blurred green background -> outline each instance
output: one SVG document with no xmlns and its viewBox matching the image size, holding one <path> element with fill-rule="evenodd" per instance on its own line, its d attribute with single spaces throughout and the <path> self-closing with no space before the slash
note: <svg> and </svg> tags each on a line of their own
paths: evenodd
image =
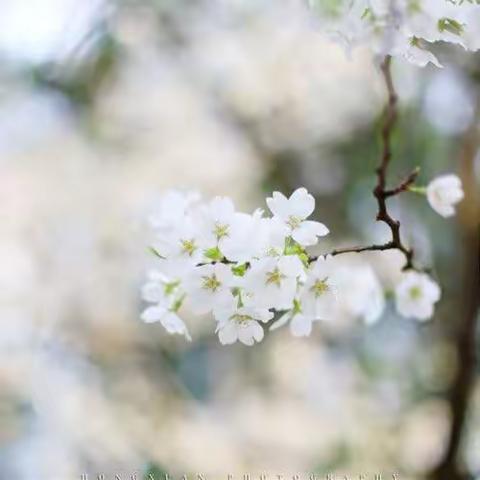
<svg viewBox="0 0 480 480">
<path fill-rule="evenodd" d="M 426 325 L 397 317 L 389 301 L 381 322 L 369 328 L 351 317 L 335 324 L 318 324 L 309 339 L 293 339 L 287 330 L 276 331 L 255 347 L 222 347 L 212 332 L 213 318 L 188 319 L 195 340 L 191 343 L 166 334 L 160 326 L 141 323 L 139 289 L 149 264 L 146 220 L 161 192 L 173 187 L 199 189 L 205 196 L 231 195 L 242 210 L 264 207 L 264 195 L 277 188 L 286 194 L 303 185 L 317 197 L 317 215 L 333 232 L 321 246 L 382 241 L 389 232 L 375 222 L 374 171 L 380 151 L 378 133 L 385 93 L 379 73 L 368 51 L 356 50 L 351 59 L 321 35 L 311 14 L 300 0 L 138 0 L 2 0 L 0 7 L 0 474 L 2 480 L 70 480 L 89 475 L 167 472 L 173 477 L 200 472 L 214 478 L 244 475 L 346 472 L 350 475 L 398 472 L 403 480 L 421 478 L 441 461 L 448 439 L 450 416 L 447 394 L 457 373 L 458 357 L 454 344 L 468 290 L 462 265 L 470 261 L 463 233 L 479 219 L 464 206 L 457 219 L 447 221 L 434 213 L 423 199 L 406 197 L 390 202 L 393 213 L 404 222 L 406 240 L 414 246 L 420 263 L 430 268 L 444 290 L 434 320 Z M 478 56 L 440 45 L 437 54 L 446 67 L 420 69 L 394 60 L 394 80 L 400 96 L 400 121 L 395 133 L 390 183 L 395 184 L 416 165 L 421 167 L 420 184 L 443 172 L 458 172 L 473 189 L 478 189 L 480 162 L 472 135 L 478 124 Z M 480 472 L 480 386 L 477 379 L 461 452 L 461 461 L 470 473 Z M 397 277 L 402 258 L 392 252 L 353 257 L 352 261 L 371 263 L 388 291 Z"/>
</svg>

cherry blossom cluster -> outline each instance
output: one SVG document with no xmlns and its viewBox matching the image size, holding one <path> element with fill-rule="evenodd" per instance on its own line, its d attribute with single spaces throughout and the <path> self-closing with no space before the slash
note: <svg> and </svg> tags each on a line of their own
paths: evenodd
<svg viewBox="0 0 480 480">
<path fill-rule="evenodd" d="M 190 340 L 189 330 L 178 314 L 182 306 L 199 315 L 213 313 L 219 339 L 222 344 L 231 344 L 239 341 L 249 346 L 264 339 L 264 323 L 271 329 L 287 324 L 294 336 L 309 336 L 314 321 L 334 319 L 340 311 L 363 318 L 366 323 L 374 323 L 381 315 L 385 304 L 384 293 L 373 269 L 365 266 L 347 267 L 331 255 L 312 257 L 308 251 L 330 232 L 323 223 L 309 219 L 315 208 L 315 198 L 304 188 L 299 188 L 288 198 L 278 191 L 265 200 L 272 216 L 259 209 L 250 214 L 236 211 L 232 200 L 226 197 L 218 197 L 202 202 L 198 194 L 170 190 L 160 200 L 157 212 L 151 219 L 154 237 L 151 250 L 155 257 L 155 269 L 149 272 L 147 281 L 142 290 L 142 297 L 149 305 L 141 315 L 145 322 L 160 322 L 169 333 L 183 335 Z M 401 315 L 424 320 L 433 316 L 434 304 L 440 299 L 440 288 L 428 275 L 411 270 L 403 275 L 395 290 L 396 308 Z M 415 188 L 416 193 L 425 193 L 433 208 L 444 216 L 452 215 L 454 206 L 463 196 L 458 177 L 448 174 L 435 180 L 425 189 Z"/>
<path fill-rule="evenodd" d="M 408 61 L 419 66 L 424 66 L 430 63 L 440 67 L 439 61 L 429 48 L 432 43 L 439 41 L 457 44 L 468 50 L 475 51 L 480 48 L 480 2 L 476 0 L 335 0 L 309 0 L 310 5 L 318 14 L 323 30 L 330 38 L 339 43 L 349 51 L 359 45 L 366 45 L 382 58 L 387 55 L 402 57 Z"/>
</svg>

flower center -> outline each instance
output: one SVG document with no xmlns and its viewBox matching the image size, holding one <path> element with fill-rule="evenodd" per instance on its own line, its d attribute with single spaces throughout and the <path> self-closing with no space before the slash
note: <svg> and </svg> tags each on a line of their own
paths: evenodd
<svg viewBox="0 0 480 480">
<path fill-rule="evenodd" d="M 248 315 L 243 314 L 234 314 L 231 318 L 237 323 L 241 325 L 244 325 L 248 323 L 253 318 Z"/>
<path fill-rule="evenodd" d="M 277 266 L 273 271 L 269 272 L 267 272 L 266 277 L 266 284 L 274 284 L 279 287 L 281 286 L 281 282 L 285 277 L 286 276 L 282 274 L 278 268 Z"/>
<path fill-rule="evenodd" d="M 300 225 L 302 222 L 302 218 L 292 215 L 290 215 L 286 223 L 289 227 L 293 230 L 297 229 Z"/>
<path fill-rule="evenodd" d="M 329 290 L 329 286 L 327 282 L 328 278 L 329 277 L 325 277 L 323 280 L 317 279 L 313 285 L 310 289 L 314 294 L 317 298 L 324 294 L 325 293 Z"/>
<path fill-rule="evenodd" d="M 227 224 L 221 224 L 220 222 L 216 222 L 214 228 L 213 232 L 217 239 L 217 241 L 221 239 L 229 234 L 229 225 Z"/>
<path fill-rule="evenodd" d="M 211 275 L 213 276 L 203 276 L 202 279 L 203 283 L 202 284 L 202 288 L 214 292 L 221 286 L 221 283 L 217 278 L 215 274 Z"/>
<path fill-rule="evenodd" d="M 197 249 L 197 247 L 195 243 L 195 240 L 193 238 L 188 240 L 181 240 L 182 249 L 182 253 L 184 253 L 188 255 L 188 256 L 192 256 L 193 254 Z"/>
<path fill-rule="evenodd" d="M 410 294 L 411 299 L 416 300 L 420 299 L 422 296 L 422 292 L 420 287 L 416 286 L 412 287 L 411 287 L 409 291 L 409 296 Z"/>
</svg>

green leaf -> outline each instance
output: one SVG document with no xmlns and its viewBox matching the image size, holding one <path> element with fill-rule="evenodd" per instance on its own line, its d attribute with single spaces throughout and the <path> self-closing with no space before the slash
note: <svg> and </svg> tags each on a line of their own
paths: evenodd
<svg viewBox="0 0 480 480">
<path fill-rule="evenodd" d="M 213 247 L 206 250 L 205 249 L 204 255 L 205 257 L 210 259 L 214 261 L 219 261 L 223 259 L 223 256 L 221 252 L 218 247 Z"/>
<path fill-rule="evenodd" d="M 456 20 L 455 19 L 447 18 L 441 18 L 438 22 L 438 30 L 441 32 L 447 31 L 455 35 L 459 36 L 463 33 L 464 29 L 464 25 L 463 25 Z"/>
<path fill-rule="evenodd" d="M 165 257 L 160 254 L 153 246 L 149 246 L 148 249 L 148 251 L 157 257 L 161 259 L 165 259 Z"/>
<path fill-rule="evenodd" d="M 243 264 L 242 264 L 234 266 L 231 267 L 232 273 L 237 276 L 243 277 L 245 273 L 247 268 L 247 264 L 245 263 Z"/>
</svg>

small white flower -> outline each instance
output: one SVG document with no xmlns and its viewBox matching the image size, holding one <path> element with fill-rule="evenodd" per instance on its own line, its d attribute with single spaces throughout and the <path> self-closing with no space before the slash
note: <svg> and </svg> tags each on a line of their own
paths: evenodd
<svg viewBox="0 0 480 480">
<path fill-rule="evenodd" d="M 181 303 L 182 293 L 179 288 L 179 281 L 171 279 L 163 273 L 158 271 L 152 271 L 148 275 L 149 279 L 146 284 L 142 287 L 142 298 L 147 302 L 156 304 L 146 308 L 142 313 L 141 318 L 144 322 L 149 323 L 159 321 L 169 334 L 173 334 L 177 333 L 183 335 L 189 340 L 191 340 L 187 327 L 177 314 L 176 311 Z"/>
<path fill-rule="evenodd" d="M 433 315 L 434 309 L 434 305 L 440 298 L 441 293 L 438 284 L 431 279 L 427 274 L 411 271 L 404 274 L 402 279 L 396 288 L 395 292 L 396 302 L 396 307 L 399 313 L 405 317 L 416 318 L 420 320 L 427 320 Z"/>
<path fill-rule="evenodd" d="M 298 310 L 292 310 L 285 313 L 270 327 L 270 330 L 274 330 L 284 325 L 289 322 L 289 328 L 292 335 L 296 337 L 302 337 L 309 336 L 312 331 L 314 318 L 312 314 L 305 313 L 300 309 Z"/>
<path fill-rule="evenodd" d="M 230 267 L 224 264 L 218 263 L 198 266 L 193 269 L 191 274 L 185 281 L 185 289 L 189 297 L 187 297 L 192 309 L 195 313 L 202 314 L 207 313 L 213 309 L 221 307 L 230 301 L 232 297 L 230 289 L 233 285 L 233 275 Z"/>
<path fill-rule="evenodd" d="M 385 305 L 385 300 L 383 290 L 379 280 L 373 269 L 369 264 L 363 263 L 358 264 L 351 262 L 340 261 L 336 273 L 336 278 L 337 285 L 342 293 L 341 308 L 347 315 L 362 318 L 365 323 L 370 325 L 376 323 L 382 315 Z"/>
<path fill-rule="evenodd" d="M 224 345 L 233 344 L 238 340 L 245 345 L 252 346 L 255 342 L 260 342 L 264 336 L 264 331 L 258 322 L 266 322 L 273 318 L 273 313 L 266 309 L 258 308 L 251 306 L 236 306 L 237 300 L 235 299 L 233 303 L 229 307 L 214 310 L 214 315 L 218 323 L 217 330 L 220 342 Z"/>
<path fill-rule="evenodd" d="M 196 192 L 183 192 L 179 190 L 172 189 L 165 192 L 160 199 L 158 207 L 155 212 L 150 218 L 150 222 L 153 228 L 159 231 L 167 231 L 174 226 L 182 223 L 185 216 L 191 207 L 199 201 L 200 195 Z"/>
<path fill-rule="evenodd" d="M 223 253 L 224 242 L 231 236 L 232 230 L 236 228 L 238 223 L 240 226 L 245 220 L 246 214 L 236 212 L 234 205 L 231 199 L 227 197 L 215 197 L 206 205 L 200 208 L 197 213 L 198 217 L 198 223 L 199 233 L 202 239 L 202 244 L 208 249 L 217 247 Z"/>
<path fill-rule="evenodd" d="M 188 260 L 193 265 L 199 263 L 203 257 L 204 249 L 204 245 L 198 231 L 198 227 L 192 218 L 186 216 L 182 218 L 182 222 L 176 225 L 167 231 L 158 233 L 157 239 L 154 244 L 156 251 L 165 258 L 177 260 Z"/>
<path fill-rule="evenodd" d="M 311 264 L 307 273 L 307 277 L 299 295 L 302 312 L 308 311 L 310 316 L 317 320 L 328 320 L 333 316 L 337 301 L 337 293 L 338 291 L 336 277 L 336 270 L 334 260 L 330 258 L 319 257 L 316 261 Z"/>
<path fill-rule="evenodd" d="M 315 201 L 313 196 L 309 194 L 305 188 L 299 188 L 293 192 L 288 199 L 280 192 L 273 192 L 272 197 L 267 198 L 267 204 L 274 216 L 274 220 L 278 220 L 284 227 L 290 236 L 302 246 L 307 246 L 316 244 L 318 236 L 326 236 L 329 232 L 328 228 L 320 222 L 305 220 L 313 213 L 315 206 Z"/>
<path fill-rule="evenodd" d="M 180 334 L 185 336 L 191 342 L 191 337 L 184 322 L 175 312 L 164 306 L 156 305 L 158 306 L 151 306 L 145 309 L 141 316 L 142 320 L 147 323 L 151 323 L 159 321 L 169 334 Z"/>
<path fill-rule="evenodd" d="M 274 330 L 283 326 L 289 322 L 289 329 L 292 335 L 296 337 L 302 337 L 309 336 L 312 331 L 314 321 L 317 320 L 315 312 L 315 306 L 313 302 L 305 302 L 302 304 L 300 300 L 295 299 L 294 304 L 294 308 L 285 313 L 276 321 L 271 325 L 270 330 Z"/>
<path fill-rule="evenodd" d="M 248 295 L 252 298 L 255 305 L 265 308 L 288 309 L 292 307 L 297 288 L 297 278 L 304 276 L 304 267 L 298 256 L 294 255 L 278 257 L 268 257 L 253 261 L 250 268 L 245 275 L 244 285 Z"/>
<path fill-rule="evenodd" d="M 427 187 L 427 198 L 430 205 L 437 213 L 444 217 L 449 217 L 455 215 L 455 210 L 454 205 L 461 201 L 463 199 L 464 195 L 462 187 L 462 183 L 459 177 L 453 174 L 447 174 L 438 177 L 431 181 Z"/>
</svg>

